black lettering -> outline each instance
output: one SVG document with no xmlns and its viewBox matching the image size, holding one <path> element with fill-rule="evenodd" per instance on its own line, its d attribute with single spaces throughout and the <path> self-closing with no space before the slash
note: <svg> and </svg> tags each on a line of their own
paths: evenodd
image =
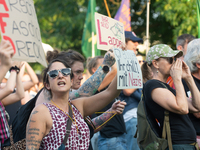
<svg viewBox="0 0 200 150">
<path fill-rule="evenodd" d="M 29 34 L 28 29 L 25 27 L 27 26 L 26 22 L 22 21 L 19 23 L 21 30 L 22 28 L 22 33 L 24 36 L 28 36 Z M 24 23 L 24 27 L 23 25 Z M 23 31 L 24 31 L 24 32 L 23 33 Z"/>
<path fill-rule="evenodd" d="M 121 64 L 120 62 L 120 58 L 118 61 L 118 67 L 120 72 L 121 70 L 124 71 L 125 70 L 124 65 L 125 67 L 125 64 Z"/>
<path fill-rule="evenodd" d="M 8 0 L 10 6 L 10 10 L 13 11 L 12 8 L 16 9 L 17 11 L 22 12 L 14 6 L 12 6 L 18 3 L 18 0 L 16 0 L 16 2 L 15 3 L 11 3 L 10 0 Z"/>
<path fill-rule="evenodd" d="M 40 52 L 41 52 L 40 46 L 34 42 L 33 43 L 33 48 L 35 55 L 37 58 L 41 58 L 42 59 Z"/>
<path fill-rule="evenodd" d="M 31 50 L 30 52 L 30 48 L 29 45 L 33 43 L 29 41 L 27 42 L 26 43 L 28 56 L 31 57 L 35 57 L 35 56 L 30 54 Z"/>
<path fill-rule="evenodd" d="M 29 15 L 32 16 L 32 12 L 31 9 L 32 5 L 30 3 L 29 4 L 27 0 L 26 5 L 28 12 Z"/>
<path fill-rule="evenodd" d="M 21 6 L 23 7 L 21 8 L 22 12 L 26 14 L 27 12 L 27 8 L 25 4 L 24 0 L 19 0 L 20 7 Z M 24 7 L 25 10 L 23 10 Z M 23 1 L 23 5 L 22 3 Z"/>
<path fill-rule="evenodd" d="M 18 54 L 20 57 L 22 52 L 25 56 L 29 56 L 22 50 L 25 49 L 25 45 L 26 46 L 24 42 L 19 40 L 16 40 L 16 45 L 18 52 Z"/>
<path fill-rule="evenodd" d="M 14 34 L 14 30 L 17 30 L 21 35 L 21 33 L 15 21 L 13 21 L 13 29 L 12 34 Z"/>
<path fill-rule="evenodd" d="M 34 30 L 34 24 L 33 26 L 30 22 L 28 25 L 28 26 L 30 34 L 34 37 L 34 33 L 33 28 Z M 31 29 L 32 27 L 32 31 Z"/>
</svg>

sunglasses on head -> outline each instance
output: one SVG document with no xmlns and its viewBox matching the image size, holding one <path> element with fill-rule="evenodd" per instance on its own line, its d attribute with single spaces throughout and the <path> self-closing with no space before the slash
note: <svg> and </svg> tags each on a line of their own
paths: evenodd
<svg viewBox="0 0 200 150">
<path fill-rule="evenodd" d="M 50 78 L 56 78 L 58 76 L 59 72 L 61 72 L 63 76 L 67 76 L 71 74 L 71 68 L 66 68 L 58 70 L 53 70 L 46 73 L 48 74 Z"/>
</svg>

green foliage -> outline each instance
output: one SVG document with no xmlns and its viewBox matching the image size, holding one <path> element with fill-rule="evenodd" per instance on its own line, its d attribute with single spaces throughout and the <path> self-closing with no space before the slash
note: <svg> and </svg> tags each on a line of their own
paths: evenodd
<svg viewBox="0 0 200 150">
<path fill-rule="evenodd" d="M 197 8 L 196 0 L 164 0 L 166 1 L 160 0 L 156 0 L 155 4 L 154 2 L 154 7 L 156 7 L 156 12 L 160 12 L 160 15 L 164 17 L 169 24 L 174 28 L 173 31 L 173 42 L 176 43 L 176 40 L 179 35 L 187 33 L 188 34 L 192 34 L 192 35 L 197 37 L 198 31 L 197 33 L 198 28 L 197 23 L 197 15 L 196 6 Z"/>
<path fill-rule="evenodd" d="M 41 31 L 42 41 L 49 44 L 55 48 L 61 49 L 62 51 L 68 49 L 72 49 L 76 50 L 81 53 L 81 42 L 86 14 L 87 10 L 88 0 L 73 0 L 69 1 L 53 0 L 35 0 L 35 6 Z M 150 21 L 149 25 L 150 41 L 151 45 L 158 43 L 163 43 L 168 44 L 174 48 L 175 48 L 176 41 L 176 37 L 184 33 L 193 34 L 191 35 L 197 36 L 197 19 L 196 4 L 196 0 L 151 0 L 150 9 Z M 138 37 L 144 37 L 146 34 L 146 0 L 131 0 L 131 12 L 132 30 L 136 33 Z M 121 3 L 121 0 L 107 0 L 108 6 L 113 19 Z M 107 15 L 107 13 L 104 2 L 103 0 L 96 0 L 96 11 L 102 14 Z"/>
</svg>

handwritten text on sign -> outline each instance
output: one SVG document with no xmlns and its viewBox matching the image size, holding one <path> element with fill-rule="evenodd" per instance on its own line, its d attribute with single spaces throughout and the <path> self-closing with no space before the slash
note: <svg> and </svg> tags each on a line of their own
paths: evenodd
<svg viewBox="0 0 200 150">
<path fill-rule="evenodd" d="M 117 83 L 117 89 L 127 89 L 138 88 L 142 88 L 143 86 L 142 75 L 140 66 L 136 57 L 133 51 L 129 50 L 125 51 L 121 51 L 123 50 L 119 48 L 114 48 L 114 52 L 116 60 L 117 66 L 117 78 L 118 76 Z"/>
<path fill-rule="evenodd" d="M 46 66 L 46 63 L 44 51 L 42 45 L 40 33 L 40 29 L 38 24 L 37 17 L 35 11 L 34 5 L 32 0 L 0 0 L 0 27 L 2 39 L 9 40 L 15 52 L 15 54 L 13 58 L 17 60 L 24 60 L 29 62 L 33 62 L 37 61 L 45 66 Z"/>
<path fill-rule="evenodd" d="M 95 13 L 95 19 L 97 35 L 97 48 L 103 50 L 107 50 L 113 46 L 116 47 L 120 47 L 122 43 L 125 44 L 125 42 L 124 27 L 122 23 L 118 21 L 107 16 L 102 15 L 97 13 Z"/>
</svg>

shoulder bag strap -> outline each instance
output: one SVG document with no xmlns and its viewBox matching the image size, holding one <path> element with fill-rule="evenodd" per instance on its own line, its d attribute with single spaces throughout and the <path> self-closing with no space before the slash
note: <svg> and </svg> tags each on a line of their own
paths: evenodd
<svg viewBox="0 0 200 150">
<path fill-rule="evenodd" d="M 169 111 L 165 110 L 164 114 L 165 112 L 165 114 L 163 126 L 162 137 L 164 139 L 166 139 L 166 134 L 167 136 L 167 138 L 169 150 L 173 150 L 171 136 L 170 126 L 169 119 Z"/>
<path fill-rule="evenodd" d="M 167 138 L 169 150 L 173 150 L 172 144 L 171 133 L 169 119 L 169 111 L 165 110 L 164 115 L 164 121 L 163 125 L 162 138 L 165 139 L 166 139 L 166 134 L 167 136 Z M 167 86 L 162 83 L 162 86 L 163 84 L 165 88 L 168 89 Z"/>
<path fill-rule="evenodd" d="M 62 143 L 63 144 L 65 145 L 70 134 L 72 122 L 73 121 L 69 118 L 67 121 L 66 132 L 64 139 Z M 72 110 L 70 106 L 69 105 L 69 115 L 72 119 L 73 118 L 72 115 Z M 68 104 L 70 105 L 70 103 Z"/>
</svg>

